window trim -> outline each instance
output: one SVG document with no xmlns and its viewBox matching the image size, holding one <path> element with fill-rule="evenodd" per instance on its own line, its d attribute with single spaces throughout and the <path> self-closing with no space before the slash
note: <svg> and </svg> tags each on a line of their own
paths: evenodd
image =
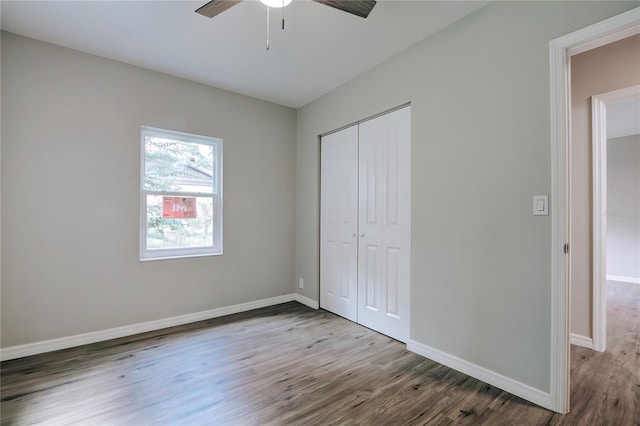
<svg viewBox="0 0 640 426">
<path fill-rule="evenodd" d="M 145 126 L 140 126 L 140 170 L 139 193 L 140 202 L 139 219 L 139 258 L 141 262 L 150 261 L 223 255 L 223 139 Z M 214 181 L 218 184 L 213 187 L 212 194 L 184 191 L 167 191 L 145 190 L 145 183 L 146 172 L 145 163 L 145 136 L 155 136 L 188 143 L 194 143 L 212 146 L 214 150 Z M 183 248 L 147 249 L 147 195 L 155 195 L 183 195 L 201 197 L 210 197 L 214 205 L 213 214 L 214 218 L 212 226 L 214 231 L 220 237 L 214 238 L 213 245 Z"/>
</svg>

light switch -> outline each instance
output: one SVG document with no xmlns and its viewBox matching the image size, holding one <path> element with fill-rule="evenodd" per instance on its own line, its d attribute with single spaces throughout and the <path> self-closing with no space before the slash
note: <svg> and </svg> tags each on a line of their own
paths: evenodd
<svg viewBox="0 0 640 426">
<path fill-rule="evenodd" d="M 549 215 L 548 204 L 548 195 L 544 195 L 540 196 L 533 196 L 533 215 Z"/>
</svg>

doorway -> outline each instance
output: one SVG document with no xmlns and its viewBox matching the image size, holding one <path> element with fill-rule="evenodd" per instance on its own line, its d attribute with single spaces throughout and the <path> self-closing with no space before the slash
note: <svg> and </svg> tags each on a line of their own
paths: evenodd
<svg viewBox="0 0 640 426">
<path fill-rule="evenodd" d="M 632 36 L 640 32 L 640 8 L 636 8 L 551 41 L 550 46 L 551 154 L 552 171 L 551 176 L 552 190 L 550 204 L 555 207 L 551 215 L 552 227 L 551 263 L 552 267 L 551 285 L 552 289 L 551 298 L 551 407 L 555 412 L 564 413 L 569 412 L 570 351 L 569 339 L 570 331 L 570 311 L 569 240 L 571 223 L 569 217 L 569 180 L 570 126 L 571 122 L 570 113 L 570 84 L 571 56 Z"/>
<path fill-rule="evenodd" d="M 593 185 L 593 349 L 602 352 L 606 351 L 607 295 L 607 281 L 626 282 L 640 284 L 640 215 L 638 206 L 640 199 L 640 85 L 639 85 L 592 96 Z"/>
</svg>

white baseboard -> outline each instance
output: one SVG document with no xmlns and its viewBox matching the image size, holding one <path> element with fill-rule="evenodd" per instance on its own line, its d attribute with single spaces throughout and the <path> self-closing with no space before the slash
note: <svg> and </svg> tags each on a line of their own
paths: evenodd
<svg viewBox="0 0 640 426">
<path fill-rule="evenodd" d="M 621 276 L 617 275 L 608 275 L 607 273 L 606 278 L 609 281 L 627 282 L 626 283 L 640 284 L 640 277 Z"/>
<path fill-rule="evenodd" d="M 570 344 L 583 347 L 594 350 L 593 338 L 585 336 L 574 333 L 570 333 Z"/>
<path fill-rule="evenodd" d="M 295 300 L 300 303 L 305 305 L 313 309 L 319 309 L 319 302 L 302 295 L 298 293 L 293 293 L 294 299 Z"/>
<path fill-rule="evenodd" d="M 0 349 L 0 361 L 18 358 L 88 344 L 142 333 L 223 316 L 246 311 L 293 301 L 318 309 L 318 302 L 296 293 L 293 293 L 270 298 L 219 308 L 162 319 L 76 335 L 9 347 Z"/>
<path fill-rule="evenodd" d="M 515 395 L 535 404 L 551 410 L 551 394 L 540 390 L 482 367 L 447 353 L 410 339 L 407 345 L 407 349 L 420 355 L 432 360 L 484 382 Z"/>
</svg>

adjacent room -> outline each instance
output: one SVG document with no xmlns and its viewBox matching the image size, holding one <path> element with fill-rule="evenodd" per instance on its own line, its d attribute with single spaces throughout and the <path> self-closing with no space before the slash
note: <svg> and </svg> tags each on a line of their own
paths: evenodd
<svg viewBox="0 0 640 426">
<path fill-rule="evenodd" d="M 609 202 L 607 256 L 598 255 L 597 172 L 591 146 L 598 146 L 591 105 L 611 91 L 640 85 L 640 1 L 406 1 L 396 0 L 32 1 L 0 0 L 0 68 L 0 414 L 3 424 L 277 424 L 635 424 L 640 418 L 640 357 L 640 320 L 640 239 L 628 240 L 640 231 L 637 133 L 608 135 Z M 594 57 L 612 51 L 625 58 L 615 70 Z M 612 296 L 603 313 L 597 303 L 608 279 Z M 607 336 L 606 311 L 626 313 L 623 326 L 611 317 Z M 627 115 L 631 126 L 640 124 L 637 108 Z M 611 345 L 599 346 L 603 332 Z"/>
<path fill-rule="evenodd" d="M 636 369 L 637 350 L 633 349 L 640 331 L 640 276 L 639 272 L 640 260 L 640 168 L 640 146 L 637 142 L 640 127 L 640 35 L 635 35 L 571 56 L 572 139 L 571 150 L 571 212 L 572 218 L 571 247 L 571 293 L 572 395 L 572 409 L 594 404 L 593 400 L 581 398 L 577 395 L 589 394 L 590 382 L 596 377 L 608 377 L 607 391 L 624 400 L 625 396 L 618 390 L 631 387 L 637 379 L 625 367 L 630 365 Z M 607 411 L 606 403 L 602 410 L 604 418 Z M 583 390 L 573 391 L 575 386 Z"/>
</svg>

